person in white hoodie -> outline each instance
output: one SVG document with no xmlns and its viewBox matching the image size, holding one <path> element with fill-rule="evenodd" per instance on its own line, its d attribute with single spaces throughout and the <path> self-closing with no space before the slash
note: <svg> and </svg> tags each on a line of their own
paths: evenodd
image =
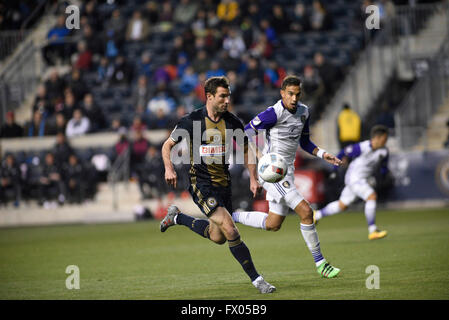
<svg viewBox="0 0 449 320">
<path fill-rule="evenodd" d="M 89 131 L 90 127 L 90 123 L 89 119 L 85 116 L 84 117 L 83 113 L 81 109 L 75 109 L 73 113 L 73 117 L 69 121 L 66 128 L 66 136 L 69 137 L 73 137 L 83 135 L 87 133 Z"/>
</svg>

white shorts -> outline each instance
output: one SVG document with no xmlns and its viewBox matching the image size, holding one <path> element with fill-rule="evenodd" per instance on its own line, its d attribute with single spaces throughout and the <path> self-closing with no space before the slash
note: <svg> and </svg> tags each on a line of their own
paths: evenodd
<svg viewBox="0 0 449 320">
<path fill-rule="evenodd" d="M 373 188 L 368 183 L 366 179 L 364 179 L 349 185 L 346 185 L 342 192 L 339 200 L 347 206 L 349 205 L 356 200 L 357 196 L 365 201 L 366 201 L 369 196 L 373 193 L 375 192 Z"/>
<path fill-rule="evenodd" d="M 266 199 L 269 203 L 269 211 L 282 216 L 287 216 L 290 207 L 293 211 L 296 207 L 304 198 L 299 192 L 296 188 L 294 181 L 294 173 L 289 170 L 289 173 L 280 181 L 276 183 L 270 183 L 266 182 L 259 178 L 259 182 L 266 191 Z"/>
</svg>

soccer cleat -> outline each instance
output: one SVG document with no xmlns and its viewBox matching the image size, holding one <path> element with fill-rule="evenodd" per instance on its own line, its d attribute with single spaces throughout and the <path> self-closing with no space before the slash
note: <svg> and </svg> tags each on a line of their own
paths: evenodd
<svg viewBox="0 0 449 320">
<path fill-rule="evenodd" d="M 337 276 L 339 274 L 340 270 L 341 269 L 331 266 L 328 262 L 324 261 L 324 262 L 320 264 L 317 268 L 317 271 L 322 277 L 327 278 L 333 278 Z"/>
<path fill-rule="evenodd" d="M 160 226 L 160 230 L 161 232 L 165 232 L 168 228 L 174 225 L 175 225 L 175 218 L 180 212 L 180 210 L 175 206 L 173 205 L 168 208 L 167 213 L 163 220 L 161 221 Z"/>
<path fill-rule="evenodd" d="M 271 293 L 277 290 L 276 289 L 273 285 L 272 285 L 265 281 L 262 276 L 260 276 L 255 280 L 253 281 L 253 285 L 263 294 L 267 293 Z"/>
<path fill-rule="evenodd" d="M 376 230 L 367 235 L 369 240 L 374 240 L 383 238 L 387 236 L 387 231 L 383 230 L 384 231 Z"/>
</svg>

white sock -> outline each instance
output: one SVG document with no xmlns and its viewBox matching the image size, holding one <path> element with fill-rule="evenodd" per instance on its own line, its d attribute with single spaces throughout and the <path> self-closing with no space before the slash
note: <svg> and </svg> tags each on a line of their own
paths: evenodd
<svg viewBox="0 0 449 320">
<path fill-rule="evenodd" d="M 339 200 L 337 200 L 330 203 L 323 208 L 317 211 L 315 216 L 316 220 L 318 220 L 324 217 L 336 214 L 340 212 L 341 212 L 341 210 L 339 204 Z"/>
<path fill-rule="evenodd" d="M 367 200 L 365 204 L 365 209 L 364 211 L 366 219 L 368 226 L 368 228 L 369 234 L 377 229 L 377 227 L 375 223 L 376 213 L 376 200 Z"/>
<path fill-rule="evenodd" d="M 265 226 L 266 219 L 268 215 L 267 213 L 256 211 L 244 212 L 246 211 L 242 211 L 240 212 L 236 212 L 232 213 L 232 217 L 235 222 L 238 222 L 245 225 L 266 230 L 266 224 Z"/>
<path fill-rule="evenodd" d="M 325 260 L 322 255 L 320 248 L 320 244 L 317 232 L 314 224 L 306 225 L 308 224 L 302 224 L 301 222 L 300 226 L 302 235 L 305 241 L 308 248 L 312 255 L 315 262 L 316 266 L 318 266 Z"/>
</svg>

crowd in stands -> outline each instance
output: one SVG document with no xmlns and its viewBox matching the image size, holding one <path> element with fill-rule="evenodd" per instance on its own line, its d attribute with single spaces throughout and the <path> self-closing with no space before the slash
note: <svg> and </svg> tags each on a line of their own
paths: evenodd
<svg viewBox="0 0 449 320">
<path fill-rule="evenodd" d="M 371 0 L 355 3 L 339 0 L 337 5 L 348 10 L 342 13 L 332 1 L 308 0 L 277 0 L 268 5 L 254 0 L 228 0 L 100 1 L 90 0 L 82 3 L 80 29 L 68 30 L 65 26 L 65 8 L 61 3 L 55 25 L 47 34 L 48 43 L 41 49 L 47 66 L 71 65 L 70 72 L 62 75 L 55 68 L 39 86 L 30 114 L 30 120 L 22 125 L 15 123 L 13 113 L 8 113 L 5 124 L 1 127 L 1 137 L 37 137 L 51 135 L 64 136 L 69 140 L 73 137 L 104 131 L 117 132 L 120 137 L 110 158 L 111 162 L 128 146 L 131 150 L 131 173 L 137 177 L 144 197 L 148 196 L 146 185 L 165 193 L 165 185 L 151 173 L 161 166 L 160 147 L 150 144 L 144 137 L 143 130 L 162 129 L 171 130 L 183 115 L 205 104 L 203 83 L 208 77 L 225 75 L 230 79 L 234 112 L 246 123 L 260 110 L 252 107 L 257 103 L 265 108 L 277 101 L 282 78 L 289 73 L 299 74 L 303 79 L 303 92 L 302 101 L 312 107 L 312 121 L 316 120 L 342 80 L 343 75 L 351 60 L 336 64 L 330 57 L 330 53 L 317 50 L 309 42 L 299 43 L 289 35 L 306 42 L 307 35 L 326 34 L 338 26 L 339 17 L 351 13 L 344 18 L 354 30 L 360 30 L 362 13 Z M 60 178 L 67 173 L 72 165 L 84 168 L 84 162 L 75 157 L 61 161 L 55 153 L 53 169 L 45 171 L 56 173 L 43 179 L 52 186 L 47 188 L 38 178 L 33 186 L 22 187 L 22 194 L 29 194 L 32 187 L 39 186 L 39 198 L 43 203 L 49 194 L 67 196 L 70 188 L 78 188 L 81 199 L 88 194 L 87 185 Z M 288 60 L 284 48 L 291 48 L 290 53 L 307 46 L 312 50 L 307 58 Z M 17 177 L 9 180 L 8 188 L 16 190 L 15 181 L 27 181 L 22 169 Z M 46 156 L 40 158 L 40 166 L 46 166 Z M 3 166 L 2 177 L 9 171 L 8 166 Z"/>
</svg>

